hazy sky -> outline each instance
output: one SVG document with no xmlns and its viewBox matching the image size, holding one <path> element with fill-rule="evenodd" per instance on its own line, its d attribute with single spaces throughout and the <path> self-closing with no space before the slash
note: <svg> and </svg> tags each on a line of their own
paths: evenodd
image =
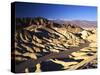
<svg viewBox="0 0 100 75">
<path fill-rule="evenodd" d="M 53 5 L 49 4 L 45 4 L 33 3 L 16 3 L 15 9 L 16 15 L 16 17 L 39 17 L 37 16 L 44 17 L 50 19 L 58 19 L 73 20 L 85 20 L 96 21 L 97 19 L 97 7 L 91 6 L 93 7 L 87 6 L 81 6 L 67 5 L 59 5 L 51 4 Z"/>
</svg>

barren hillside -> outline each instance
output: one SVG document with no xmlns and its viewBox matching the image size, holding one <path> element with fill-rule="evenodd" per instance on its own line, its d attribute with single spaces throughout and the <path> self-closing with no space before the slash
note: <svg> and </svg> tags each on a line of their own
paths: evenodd
<svg viewBox="0 0 100 75">
<path fill-rule="evenodd" d="M 12 53 L 12 61 L 15 61 L 16 63 L 16 72 L 34 72 L 49 71 L 68 70 L 83 69 L 92 68 L 96 68 L 97 66 L 97 33 L 96 28 L 91 30 L 86 30 L 80 26 L 68 23 L 66 24 L 62 24 L 56 23 L 45 18 L 39 17 L 35 17 L 37 18 L 28 18 L 16 19 L 16 24 L 15 43 L 15 49 Z"/>
</svg>

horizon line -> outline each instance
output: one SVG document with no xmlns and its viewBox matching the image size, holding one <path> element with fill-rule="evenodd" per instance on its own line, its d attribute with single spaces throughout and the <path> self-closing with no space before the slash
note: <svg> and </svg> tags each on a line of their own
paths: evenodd
<svg viewBox="0 0 100 75">
<path fill-rule="evenodd" d="M 96 21 L 97 23 L 97 20 L 93 20 L 81 19 L 82 20 L 78 19 L 68 19 L 56 18 L 50 18 L 42 17 L 40 18 L 45 18 L 49 20 L 56 20 L 69 21 Z M 18 18 L 38 18 L 36 17 L 15 17 Z M 39 15 L 39 17 L 40 17 L 40 16 Z"/>
</svg>

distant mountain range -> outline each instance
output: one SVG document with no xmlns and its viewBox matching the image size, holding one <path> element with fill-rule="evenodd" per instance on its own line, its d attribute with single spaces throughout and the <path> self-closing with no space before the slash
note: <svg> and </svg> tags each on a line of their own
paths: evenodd
<svg viewBox="0 0 100 75">
<path fill-rule="evenodd" d="M 97 21 L 93 21 L 81 20 L 74 20 L 70 21 L 64 20 L 51 20 L 55 22 L 55 23 L 64 24 L 68 24 L 75 25 L 79 26 L 83 28 L 89 28 L 94 27 L 92 28 L 97 27 Z"/>
<path fill-rule="evenodd" d="M 64 25 L 69 25 L 70 24 L 71 25 L 78 26 L 82 28 L 96 28 L 97 26 L 97 21 L 93 21 L 81 20 L 70 20 L 72 21 L 66 20 L 62 20 L 58 19 L 54 20 L 53 19 L 51 20 L 41 17 L 36 17 L 34 18 L 16 18 L 16 25 L 18 26 L 22 26 L 23 24 L 23 28 L 25 25 L 25 27 L 31 25 L 53 25 L 57 27 L 60 27 Z"/>
</svg>

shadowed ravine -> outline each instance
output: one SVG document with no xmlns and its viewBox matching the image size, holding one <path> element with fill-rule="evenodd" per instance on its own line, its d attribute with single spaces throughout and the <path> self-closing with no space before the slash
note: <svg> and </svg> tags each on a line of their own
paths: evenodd
<svg viewBox="0 0 100 75">
<path fill-rule="evenodd" d="M 60 52 L 61 53 L 51 53 L 42 57 L 41 57 L 36 60 L 34 60 L 30 59 L 26 61 L 21 63 L 22 64 L 16 65 L 15 73 L 16 72 L 23 72 L 25 68 L 28 68 L 26 67 L 31 68 L 37 66 L 35 65 L 42 62 L 48 59 L 55 58 L 66 58 L 73 52 L 78 51 L 83 48 L 86 47 L 88 47 L 90 43 L 91 42 L 86 41 L 86 43 L 85 44 L 81 43 L 79 47 L 73 47 L 68 49 L 68 50 Z M 23 67 L 23 65 L 24 65 L 24 66 Z"/>
</svg>

